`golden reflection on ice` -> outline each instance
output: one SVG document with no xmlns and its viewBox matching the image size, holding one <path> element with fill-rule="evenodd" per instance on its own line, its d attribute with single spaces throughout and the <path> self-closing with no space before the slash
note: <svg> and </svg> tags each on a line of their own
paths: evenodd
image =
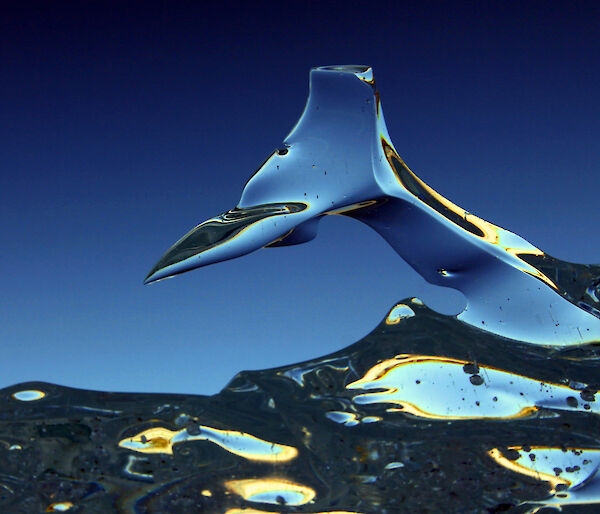
<svg viewBox="0 0 600 514">
<path fill-rule="evenodd" d="M 45 397 L 46 395 L 45 391 L 35 390 L 22 390 L 24 391 L 19 391 L 12 394 L 13 398 L 20 401 L 34 401 L 39 400 Z"/>
<path fill-rule="evenodd" d="M 279 511 L 266 510 L 250 509 L 241 509 L 235 508 L 233 509 L 229 509 L 225 511 L 225 514 L 283 514 Z M 345 510 L 326 510 L 328 511 L 310 512 L 305 513 L 307 514 L 363 514 L 360 512 Z"/>
<path fill-rule="evenodd" d="M 368 200 L 359 202 L 326 212 L 327 215 L 343 215 L 359 209 L 366 208 L 364 207 L 372 206 L 377 204 L 377 200 Z"/>
<path fill-rule="evenodd" d="M 231 491 L 249 501 L 274 504 L 281 504 L 297 506 L 306 504 L 312 501 L 316 497 L 316 492 L 311 488 L 285 479 L 273 478 L 266 478 L 264 479 L 251 479 L 233 480 L 225 482 L 225 486 Z"/>
<path fill-rule="evenodd" d="M 124 439 L 119 442 L 119 446 L 125 448 L 143 453 L 161 453 L 172 454 L 173 437 L 179 432 L 160 427 L 156 427 L 144 431 L 131 438 Z"/>
<path fill-rule="evenodd" d="M 519 452 L 519 457 L 515 460 L 511 460 L 503 456 L 499 449 L 493 448 L 487 454 L 499 464 L 511 470 L 542 481 L 546 481 L 550 483 L 552 487 L 551 493 L 556 492 L 556 488 L 560 483 L 568 487 L 572 484 L 566 479 L 556 475 L 552 470 L 547 470 L 550 472 L 544 472 L 542 467 L 536 461 L 532 461 L 528 458 L 526 452 L 524 455 Z M 518 451 L 523 449 L 520 447 L 509 447 L 508 450 L 513 450 Z M 537 449 L 533 447 L 531 449 L 533 453 Z M 555 450 L 563 452 L 559 448 Z"/>
<path fill-rule="evenodd" d="M 58 503 L 54 503 L 50 505 L 46 508 L 46 512 L 63 512 L 69 510 L 75 506 L 72 502 L 60 502 Z"/>
<path fill-rule="evenodd" d="M 225 510 L 225 514 L 280 514 L 278 513 L 273 513 L 273 511 L 268 511 L 253 509 L 251 508 L 247 509 L 233 508 L 226 511 Z"/>
<path fill-rule="evenodd" d="M 519 255 L 544 255 L 544 252 L 512 233 L 472 214 L 458 206 L 434 190 L 413 173 L 397 153 L 392 144 L 386 139 L 385 135 L 381 135 L 381 140 L 384 153 L 400 185 L 409 193 L 423 202 L 443 216 L 449 221 L 483 240 L 488 243 L 496 245 L 521 261 L 517 269 L 541 280 L 558 292 L 559 288 L 550 279 L 539 270 L 521 259 Z"/>
<path fill-rule="evenodd" d="M 550 493 L 555 495 L 548 500 L 533 502 L 560 509 L 560 505 L 600 503 L 600 488 L 596 476 L 600 463 L 600 450 L 596 449 L 563 448 L 534 446 L 525 448 L 521 446 L 508 447 L 505 453 L 496 448 L 489 451 L 488 455 L 499 464 L 515 472 L 549 483 L 551 487 Z M 534 509 L 529 512 L 536 512 L 540 509 Z"/>
<path fill-rule="evenodd" d="M 347 385 L 348 389 L 372 390 L 379 389 L 383 391 L 360 394 L 354 397 L 353 401 L 358 404 L 391 404 L 396 407 L 387 408 L 388 412 L 398 411 L 433 419 L 507 419 L 524 417 L 532 414 L 542 407 L 554 409 L 598 413 L 600 409 L 596 403 L 587 403 L 580 399 L 580 391 L 558 384 L 547 383 L 491 367 L 447 357 L 402 354 L 377 364 L 367 371 L 363 378 Z"/>
<path fill-rule="evenodd" d="M 173 454 L 173 445 L 184 442 L 202 440 L 213 442 L 229 452 L 250 460 L 269 462 L 285 462 L 293 459 L 299 454 L 296 448 L 266 441 L 242 432 L 230 430 L 221 430 L 201 425 L 199 435 L 191 434 L 185 429 L 174 431 L 161 427 L 150 428 L 130 438 L 125 438 L 118 443 L 120 447 L 143 453 L 156 453 Z"/>
<path fill-rule="evenodd" d="M 399 303 L 391 309 L 384 322 L 389 325 L 394 325 L 399 323 L 403 319 L 409 318 L 415 316 L 414 312 L 407 304 Z"/>
</svg>

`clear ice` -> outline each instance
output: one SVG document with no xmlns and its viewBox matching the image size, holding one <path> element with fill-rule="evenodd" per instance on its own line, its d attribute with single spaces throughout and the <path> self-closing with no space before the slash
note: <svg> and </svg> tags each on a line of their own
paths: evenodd
<svg viewBox="0 0 600 514">
<path fill-rule="evenodd" d="M 316 237 L 319 219 L 328 214 L 349 216 L 370 225 L 418 272 L 431 283 L 460 290 L 467 299 L 466 309 L 456 317 L 435 313 L 415 297 L 395 304 L 372 333 L 344 350 L 311 361 L 263 371 L 240 373 L 215 396 L 102 393 L 34 381 L 5 388 L 0 396 L 0 511 L 11 512 L 262 513 L 536 512 L 548 508 L 594 513 L 600 503 L 600 410 L 595 396 L 600 387 L 597 362 L 600 355 L 600 266 L 567 263 L 551 257 L 522 238 L 461 209 L 422 182 L 401 160 L 388 135 L 372 70 L 365 66 L 327 66 L 311 70 L 309 99 L 297 125 L 247 182 L 238 206 L 197 226 L 171 247 L 148 274 L 148 283 L 264 248 L 302 243 Z"/>
</svg>

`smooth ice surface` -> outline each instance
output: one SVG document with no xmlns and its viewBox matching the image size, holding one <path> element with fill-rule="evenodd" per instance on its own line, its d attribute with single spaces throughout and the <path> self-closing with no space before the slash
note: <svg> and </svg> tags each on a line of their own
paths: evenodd
<svg viewBox="0 0 600 514">
<path fill-rule="evenodd" d="M 585 290 L 572 291 L 571 277 L 552 276 L 552 258 L 519 236 L 492 224 L 460 208 L 426 185 L 404 163 L 393 146 L 384 120 L 380 98 L 371 67 L 353 66 L 326 66 L 313 69 L 310 75 L 310 94 L 302 116 L 282 144 L 258 169 L 247 182 L 237 208 L 199 225 L 171 247 L 147 275 L 146 282 L 150 283 L 203 266 L 247 254 L 263 247 L 304 243 L 315 237 L 319 220 L 324 216 L 334 214 L 352 217 L 370 226 L 386 240 L 398 254 L 430 283 L 459 290 L 467 298 L 467 307 L 457 317 L 465 323 L 508 338 L 542 345 L 563 346 L 589 343 L 600 339 L 600 318 L 592 306 L 598 285 L 592 281 Z"/>
</svg>

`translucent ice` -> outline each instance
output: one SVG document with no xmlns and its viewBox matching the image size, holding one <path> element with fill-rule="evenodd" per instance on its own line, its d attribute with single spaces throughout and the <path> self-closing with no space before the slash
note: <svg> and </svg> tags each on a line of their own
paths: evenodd
<svg viewBox="0 0 600 514">
<path fill-rule="evenodd" d="M 429 282 L 462 290 L 469 303 L 460 316 L 445 316 L 429 309 L 418 298 L 408 298 L 393 306 L 372 334 L 335 354 L 275 369 L 239 374 L 216 396 L 101 393 L 30 381 L 0 390 L 0 511 L 5 512 L 93 512 L 266 514 L 295 512 L 309 514 L 386 514 L 422 512 L 534 512 L 547 507 L 593 508 L 600 503 L 600 409 L 598 405 L 600 342 L 600 266 L 571 264 L 552 258 L 518 236 L 464 211 L 428 187 L 400 159 L 387 132 L 371 68 L 362 66 L 328 66 L 311 71 L 311 92 L 303 115 L 288 137 L 248 181 L 238 206 L 197 226 L 166 252 L 146 278 L 151 282 L 262 248 L 306 242 L 315 236 L 320 217 L 334 214 L 351 216 L 371 226 Z"/>
<path fill-rule="evenodd" d="M 238 207 L 199 225 L 172 246 L 149 273 L 146 282 L 152 282 L 202 266 L 243 255 L 263 247 L 302 243 L 315 237 L 319 219 L 325 215 L 340 214 L 360 220 L 374 229 L 418 272 L 430 283 L 460 290 L 467 298 L 467 308 L 457 317 L 463 322 L 498 335 L 535 344 L 565 346 L 600 340 L 600 320 L 590 303 L 595 297 L 595 289 L 572 293 L 571 278 L 555 277 L 551 258 L 517 235 L 485 221 L 455 205 L 421 181 L 400 158 L 389 137 L 371 68 L 360 66 L 328 66 L 312 69 L 310 77 L 310 94 L 302 116 L 279 149 L 273 152 L 246 184 Z"/>
</svg>

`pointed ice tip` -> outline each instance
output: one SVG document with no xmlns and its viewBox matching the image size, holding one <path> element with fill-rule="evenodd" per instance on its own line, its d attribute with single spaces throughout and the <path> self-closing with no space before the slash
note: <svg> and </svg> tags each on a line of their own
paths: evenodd
<svg viewBox="0 0 600 514">
<path fill-rule="evenodd" d="M 144 285 L 155 283 L 159 281 L 165 280 L 169 278 L 171 278 L 175 275 L 170 275 L 158 273 L 150 273 L 144 280 Z"/>
<path fill-rule="evenodd" d="M 142 284 L 147 285 L 156 281 L 155 277 L 154 279 L 153 277 L 154 273 L 152 272 L 150 272 L 144 280 Z"/>
<path fill-rule="evenodd" d="M 172 276 L 164 271 L 164 268 L 160 268 L 154 267 L 148 274 L 144 280 L 144 285 L 146 285 L 157 282 L 164 279 L 169 278 Z"/>
<path fill-rule="evenodd" d="M 160 271 L 159 267 L 156 263 L 149 272 L 143 281 L 144 285 L 147 285 L 154 282 L 158 280 L 159 278 L 156 273 Z"/>
</svg>

